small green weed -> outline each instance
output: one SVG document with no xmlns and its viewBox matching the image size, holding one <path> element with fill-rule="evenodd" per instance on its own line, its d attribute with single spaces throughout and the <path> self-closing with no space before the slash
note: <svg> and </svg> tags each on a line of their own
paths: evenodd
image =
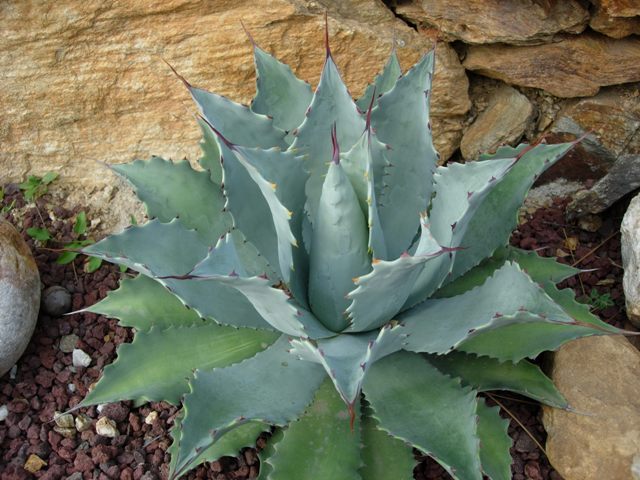
<svg viewBox="0 0 640 480">
<path fill-rule="evenodd" d="M 77 214 L 73 228 L 73 232 L 77 235 L 77 239 L 64 245 L 63 248 L 65 249 L 55 261 L 59 264 L 67 264 L 72 262 L 80 254 L 77 250 L 95 243 L 93 239 L 86 238 L 87 224 L 86 212 L 82 211 Z M 84 269 L 87 273 L 91 273 L 97 270 L 102 265 L 102 260 L 95 257 L 88 257 L 86 263 L 85 261 Z"/>
<path fill-rule="evenodd" d="M 52 239 L 50 232 L 45 228 L 32 227 L 27 229 L 27 234 L 34 239 L 44 243 L 47 241 Z"/>
<path fill-rule="evenodd" d="M 30 202 L 35 201 L 35 200 L 48 192 L 48 185 L 58 178 L 58 174 L 54 172 L 47 172 L 42 177 L 34 175 L 30 175 L 25 182 L 22 182 L 18 187 L 23 191 L 24 199 Z"/>
<path fill-rule="evenodd" d="M 596 310 L 601 310 L 613 306 L 614 302 L 609 293 L 600 293 L 595 289 L 591 289 L 587 302 Z"/>
<path fill-rule="evenodd" d="M 14 207 L 16 202 L 14 199 L 10 204 L 3 206 L 0 210 L 0 215 L 5 215 L 9 213 Z"/>
</svg>

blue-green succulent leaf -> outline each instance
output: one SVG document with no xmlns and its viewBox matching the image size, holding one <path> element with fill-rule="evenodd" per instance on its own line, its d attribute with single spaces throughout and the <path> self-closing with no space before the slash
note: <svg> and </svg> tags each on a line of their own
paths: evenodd
<svg viewBox="0 0 640 480">
<path fill-rule="evenodd" d="M 128 164 L 116 165 L 112 167 L 116 172 L 127 179 L 135 188 L 138 196 L 146 205 L 149 216 L 166 223 L 178 217 L 183 225 L 187 228 L 196 230 L 208 244 L 212 245 L 231 228 L 233 221 L 228 212 L 223 211 L 225 202 L 220 183 L 215 183 L 209 178 L 215 174 L 215 164 L 220 169 L 219 158 L 204 165 L 211 173 L 194 171 L 187 162 L 173 163 L 154 156 L 149 161 L 138 161 Z M 266 273 L 273 278 L 278 278 L 267 263 L 239 232 L 235 231 L 234 236 L 243 263 L 250 273 L 255 275 Z M 209 156 L 210 142 L 216 142 L 215 136 L 208 125 L 199 118 L 205 135 L 204 144 L 205 154 Z M 215 155 L 219 156 L 217 145 Z"/>
<path fill-rule="evenodd" d="M 527 251 L 507 246 L 498 248 L 492 257 L 486 259 L 480 264 L 452 282 L 448 283 L 434 293 L 431 298 L 444 298 L 459 295 L 482 283 L 507 261 L 514 261 L 536 282 L 541 283 L 545 282 L 558 283 L 580 272 L 580 270 L 558 262 L 554 259 L 542 257 L 532 251 Z"/>
<path fill-rule="evenodd" d="M 328 330 L 308 311 L 302 307 L 283 290 L 272 287 L 269 279 L 264 277 L 243 277 L 243 272 L 238 270 L 239 260 L 235 251 L 235 244 L 226 236 L 218 244 L 201 263 L 197 264 L 192 272 L 181 278 L 172 279 L 166 278 L 161 280 L 168 281 L 173 280 L 172 287 L 176 286 L 176 281 L 198 281 L 204 284 L 210 292 L 209 296 L 220 290 L 225 291 L 232 289 L 243 296 L 260 316 L 276 330 L 286 334 L 302 337 L 322 338 L 331 336 L 335 334 Z M 221 303 L 228 305 L 229 301 Z M 222 308 L 218 306 L 213 308 Z"/>
<path fill-rule="evenodd" d="M 409 248 L 419 228 L 419 215 L 426 211 L 433 189 L 431 178 L 437 162 L 437 155 L 432 142 L 429 120 L 429 107 L 428 100 L 433 68 L 434 55 L 432 51 L 400 78 L 392 89 L 378 99 L 378 104 L 371 114 L 371 122 L 379 141 L 390 146 L 386 156 L 391 165 L 387 168 L 384 191 L 377 197 L 379 215 L 387 247 L 387 258 L 394 259 Z"/>
<path fill-rule="evenodd" d="M 291 353 L 303 360 L 314 362 L 322 365 L 325 369 L 343 400 L 352 410 L 354 405 L 358 402 L 363 380 L 368 370 L 376 361 L 400 350 L 403 346 L 404 336 L 389 326 L 376 331 L 359 334 L 343 334 L 332 338 L 315 341 L 296 339 L 291 340 Z"/>
<path fill-rule="evenodd" d="M 581 270 L 559 262 L 552 258 L 542 257 L 533 251 L 528 251 L 513 247 L 509 246 L 498 249 L 492 258 L 499 260 L 503 257 L 506 262 L 508 260 L 517 262 L 528 275 L 536 282 L 545 282 L 558 283 L 581 272 Z"/>
<path fill-rule="evenodd" d="M 480 441 L 480 456 L 483 473 L 491 480 L 508 480 L 512 479 L 511 468 L 512 459 L 510 453 L 510 449 L 512 441 L 508 434 L 509 421 L 500 417 L 499 411 L 499 407 L 490 407 L 486 405 L 484 399 L 478 398 L 477 403 L 478 426 L 477 428 Z"/>
<path fill-rule="evenodd" d="M 518 363 L 502 362 L 492 358 L 473 355 L 455 351 L 445 355 L 429 355 L 428 360 L 442 372 L 453 377 L 459 377 L 463 383 L 471 386 L 478 391 L 503 390 L 515 392 L 557 408 L 568 408 L 568 403 L 549 378 L 535 365 L 526 360 L 522 360 Z"/>
<path fill-rule="evenodd" d="M 268 279 L 258 277 L 244 278 L 237 276 L 222 276 L 216 277 L 212 276 L 201 280 L 211 286 L 216 282 L 234 289 L 242 294 L 262 317 L 266 321 L 275 329 L 286 334 L 306 338 L 323 338 L 335 335 L 335 333 L 326 329 L 311 313 L 300 306 L 281 289 L 271 287 Z"/>
<path fill-rule="evenodd" d="M 386 146 L 379 142 L 367 123 L 367 128 L 355 145 L 347 152 L 341 155 L 341 164 L 353 187 L 363 212 L 367 217 L 367 223 L 369 231 L 369 250 L 375 259 L 387 259 L 386 244 L 378 212 L 377 197 L 382 194 L 385 168 L 388 164 L 385 156 Z"/>
<path fill-rule="evenodd" d="M 203 463 L 215 461 L 224 456 L 237 456 L 242 448 L 255 446 L 258 437 L 262 432 L 269 431 L 269 425 L 259 422 L 247 422 L 225 433 L 219 440 L 209 447 L 201 451 L 198 455 L 192 462 L 192 467 L 195 467 Z M 176 462 L 178 457 L 179 445 L 182 432 L 182 412 L 174 418 L 174 423 L 170 433 L 173 441 L 167 450 L 171 458 L 169 468 L 169 477 L 173 478 L 175 474 Z"/>
<path fill-rule="evenodd" d="M 270 330 L 274 330 L 273 326 L 261 315 L 248 298 L 234 287 L 223 282 L 219 282 L 188 278 L 183 279 L 179 278 L 164 277 L 157 279 L 163 284 L 186 305 L 195 311 L 202 317 L 214 319 L 218 324 L 240 327 L 245 327 Z"/>
<path fill-rule="evenodd" d="M 247 276 L 257 276 L 261 275 L 266 276 L 275 284 L 280 283 L 282 280 L 274 269 L 258 251 L 254 245 L 248 241 L 242 232 L 236 228 L 232 228 L 228 234 L 233 240 L 237 254 L 240 259 L 242 266 L 246 272 Z"/>
<path fill-rule="evenodd" d="M 406 480 L 413 479 L 413 470 L 416 464 L 411 447 L 404 442 L 390 435 L 379 428 L 378 423 L 371 415 L 371 411 L 368 407 L 363 409 L 361 432 L 362 436 L 362 457 L 363 465 L 359 471 L 363 480 L 379 480 L 383 479 Z"/>
<path fill-rule="evenodd" d="M 381 195 L 383 182 L 382 178 L 384 174 L 382 171 L 378 171 L 377 165 L 373 159 L 384 157 L 384 150 L 387 149 L 374 138 L 372 133 L 370 133 L 369 149 L 371 153 L 369 157 L 371 160 L 367 165 L 365 176 L 367 183 L 367 224 L 369 232 L 369 242 L 368 240 L 369 251 L 373 258 L 388 259 L 386 243 L 378 209 L 378 196 Z"/>
<path fill-rule="evenodd" d="M 305 113 L 312 100 L 313 95 L 310 85 L 296 77 L 289 66 L 282 63 L 254 44 L 254 57 L 256 68 L 257 93 L 251 105 L 253 111 L 273 118 L 273 125 L 289 133 L 301 124 L 305 117 Z M 293 137 L 287 136 L 288 141 Z"/>
<path fill-rule="evenodd" d="M 245 296 L 230 286 L 218 283 L 214 287 L 201 281 L 186 278 L 196 264 L 208 255 L 209 248 L 196 231 L 187 229 L 182 224 L 178 218 L 169 223 L 164 223 L 154 220 L 142 226 L 132 226 L 119 234 L 113 235 L 84 249 L 86 254 L 124 265 L 148 276 L 155 277 L 186 305 L 193 309 L 203 318 L 210 318 L 222 324 L 267 329 L 272 328 L 255 309 Z M 238 264 L 234 271 L 239 271 L 242 267 Z M 229 275 L 232 271 L 223 273 Z"/>
<path fill-rule="evenodd" d="M 266 461 L 270 464 L 269 480 L 319 479 L 346 480 L 359 480 L 358 470 L 361 463 L 360 454 L 360 412 L 359 403 L 354 407 L 356 411 L 355 422 L 350 426 L 349 413 L 330 382 L 327 378 L 317 391 L 314 400 L 303 415 L 283 431 L 282 437 L 273 447 L 273 452 Z"/>
<path fill-rule="evenodd" d="M 315 224 L 324 179 L 328 169 L 328 165 L 332 157 L 331 132 L 334 125 L 336 126 L 338 143 L 347 149 L 354 145 L 361 135 L 365 128 L 365 123 L 342 80 L 332 57 L 328 55 L 326 59 L 319 83 L 303 122 L 295 133 L 295 139 L 290 149 L 297 155 L 301 155 L 306 168 L 310 175 L 306 185 L 306 193 L 307 197 L 306 208 L 310 216 L 311 223 Z"/>
<path fill-rule="evenodd" d="M 398 259 L 391 261 L 373 261 L 373 271 L 354 280 L 356 288 L 349 293 L 347 297 L 353 301 L 347 310 L 351 322 L 348 331 L 365 331 L 379 327 L 392 319 L 395 314 L 399 312 L 410 294 L 412 287 L 429 262 L 433 262 L 443 255 L 447 255 L 447 250 L 442 248 L 431 235 L 425 217 L 421 223 L 421 236 L 415 255 L 402 254 Z"/>
<path fill-rule="evenodd" d="M 338 332 L 347 327 L 348 323 L 346 312 L 349 302 L 345 295 L 353 288 L 353 277 L 359 277 L 370 270 L 370 258 L 368 254 L 368 233 L 364 216 L 352 187 L 340 164 L 332 161 L 323 186 L 315 223 L 313 229 L 310 253 L 309 286 L 309 304 L 317 316 L 329 329 Z"/>
<path fill-rule="evenodd" d="M 220 152 L 217 144 L 217 140 L 215 135 L 206 123 L 202 118 L 197 118 L 197 121 L 202 133 L 202 138 L 200 142 L 200 146 L 202 151 L 202 155 L 199 160 L 200 167 L 209 172 L 210 179 L 213 183 L 220 186 L 222 181 L 222 167 L 220 161 Z"/>
<path fill-rule="evenodd" d="M 185 415 L 182 423 L 183 429 L 176 465 L 176 474 L 180 475 L 190 468 L 197 455 L 211 445 L 230 429 L 249 421 L 257 421 L 282 426 L 297 418 L 312 400 L 316 391 L 326 376 L 321 366 L 299 360 L 287 353 L 288 343 L 286 338 L 281 338 L 268 348 L 249 359 L 225 368 L 218 368 L 206 371 L 198 370 L 190 383 L 191 393 L 185 396 L 184 405 Z"/>
<path fill-rule="evenodd" d="M 252 149 L 245 149 L 238 146 L 238 152 L 266 180 L 274 190 L 276 198 L 286 209 L 286 214 L 289 218 L 289 226 L 294 238 L 293 248 L 288 244 L 278 243 L 278 258 L 280 262 L 280 269 L 284 269 L 292 254 L 293 270 L 289 267 L 290 278 L 282 272 L 281 278 L 285 279 L 289 278 L 288 285 L 295 297 L 303 306 L 307 306 L 308 256 L 306 250 L 301 246 L 303 221 L 306 217 L 304 211 L 305 185 L 308 175 L 299 160 L 289 152 L 282 152 L 275 149 L 268 150 Z M 233 214 L 239 228 L 249 240 L 251 245 L 255 245 L 260 251 L 263 246 L 263 239 L 266 235 L 265 230 L 265 218 L 261 219 L 257 225 L 250 223 L 251 219 L 241 222 L 239 216 L 235 215 L 235 208 L 259 210 L 256 202 L 243 204 L 242 195 L 248 196 L 248 190 L 240 190 L 240 197 L 236 199 L 233 194 L 228 194 L 229 202 L 229 208 Z M 282 235 L 287 234 L 285 226 L 277 227 L 275 218 L 274 225 L 277 233 L 282 228 Z M 276 205 L 268 205 L 272 212 L 280 208 Z M 267 190 L 266 200 L 275 201 Z M 277 262 L 274 258 L 269 264 L 277 266 Z M 246 255 L 240 256 L 246 264 Z M 232 186 L 227 183 L 226 187 L 232 191 Z"/>
<path fill-rule="evenodd" d="M 543 351 L 555 350 L 568 341 L 588 336 L 607 334 L 602 331 L 589 326 L 560 324 L 554 324 L 542 321 L 528 323 L 508 325 L 493 330 L 480 332 L 476 335 L 464 341 L 458 346 L 458 350 L 483 356 L 489 356 L 503 362 L 507 361 L 518 362 L 525 358 L 534 358 Z"/>
<path fill-rule="evenodd" d="M 371 369 L 362 388 L 373 411 L 373 416 L 379 423 L 379 428 L 423 451 L 441 464 L 455 480 L 481 480 L 480 449 L 476 431 L 476 392 L 467 387 L 462 387 L 459 380 L 444 375 L 418 355 L 407 352 L 399 352 L 379 361 Z"/>
<path fill-rule="evenodd" d="M 106 299 L 83 310 L 119 319 L 120 326 L 133 327 L 139 330 L 148 330 L 153 326 L 160 328 L 200 325 L 209 321 L 199 317 L 196 312 L 184 306 L 180 300 L 156 280 L 141 274 L 133 278 L 126 278 L 121 280 L 119 288 L 108 293 Z"/>
<path fill-rule="evenodd" d="M 531 147 L 527 144 L 520 144 L 515 147 L 508 145 L 499 146 L 495 153 L 483 153 L 479 155 L 478 160 L 479 161 L 498 159 L 507 158 L 514 158 L 519 157 L 523 153 Z"/>
<path fill-rule="evenodd" d="M 448 167 L 439 167 L 434 177 L 435 187 L 435 197 L 432 202 L 429 218 L 431 231 L 439 244 L 448 247 L 456 247 L 460 249 L 440 258 L 435 262 L 430 263 L 419 276 L 413 287 L 404 308 L 412 306 L 427 298 L 445 282 L 449 279 L 456 255 L 465 250 L 464 237 L 467 227 L 487 196 L 505 177 L 506 172 L 513 165 L 514 159 L 501 159 L 490 162 L 476 162 L 464 164 L 452 164 Z"/>
<path fill-rule="evenodd" d="M 269 149 L 275 147 L 286 149 L 288 145 L 285 139 L 286 132 L 274 126 L 272 120 L 266 116 L 255 113 L 245 106 L 234 102 L 222 96 L 186 84 L 202 115 L 208 123 L 214 125 L 219 132 L 232 143 L 250 148 L 256 147 L 263 149 Z"/>
<path fill-rule="evenodd" d="M 377 98 L 391 90 L 395 85 L 402 73 L 396 52 L 394 48 L 390 56 L 381 73 L 377 75 L 372 84 L 368 85 L 364 93 L 355 103 L 361 112 L 365 112 L 371 103 L 373 95 L 375 95 L 373 106 L 377 104 Z"/>
<path fill-rule="evenodd" d="M 236 248 L 234 240 L 232 236 L 228 234 L 219 239 L 214 248 L 210 249 L 206 257 L 196 264 L 186 277 L 202 278 L 212 276 L 232 276 L 249 277 L 242 264 Z"/>
<path fill-rule="evenodd" d="M 467 248 L 456 255 L 451 275 L 449 281 L 453 280 L 479 263 L 485 258 L 491 256 L 496 249 L 507 244 L 511 233 L 517 224 L 517 213 L 525 197 L 536 178 L 572 148 L 575 143 L 564 143 L 552 145 L 540 144 L 518 150 L 516 163 L 511 167 L 505 177 L 486 197 L 469 223 L 459 244 Z M 493 162 L 495 159 L 485 161 Z"/>
<path fill-rule="evenodd" d="M 476 199 L 478 194 L 490 191 L 515 163 L 515 158 L 511 159 L 499 159 L 484 162 L 452 163 L 446 167 L 438 167 L 434 175 L 435 195 L 432 201 L 429 217 L 432 234 L 441 245 L 466 247 L 464 245 L 458 245 L 454 242 L 462 240 L 459 230 L 463 229 L 477 211 L 480 203 Z"/>
<path fill-rule="evenodd" d="M 559 263 L 551 259 L 540 257 L 533 252 L 527 252 L 511 247 L 500 247 L 496 254 L 454 281 L 441 288 L 432 298 L 453 298 L 481 285 L 498 269 L 504 265 L 506 261 L 517 261 L 530 277 L 542 287 L 547 295 L 573 320 L 573 324 L 552 324 L 543 319 L 539 321 L 503 326 L 493 330 L 480 332 L 475 336 L 464 341 L 459 348 L 464 351 L 492 357 L 504 361 L 517 362 L 526 357 L 534 358 L 543 351 L 554 350 L 567 341 L 584 336 L 621 333 L 621 331 L 602 321 L 590 312 L 588 307 L 575 301 L 575 293 L 569 289 L 558 290 L 555 284 L 574 273 L 576 269 Z"/>
<path fill-rule="evenodd" d="M 223 175 L 224 189 L 227 200 L 227 206 L 233 217 L 235 225 L 243 232 L 246 237 L 278 272 L 283 280 L 288 284 L 293 266 L 293 247 L 298 244 L 289 221 L 293 214 L 282 202 L 281 197 L 293 201 L 303 199 L 304 174 L 299 163 L 292 155 L 276 150 L 250 149 L 226 143 L 222 138 L 220 145 L 223 161 Z M 276 192 L 280 187 L 284 191 L 279 198 Z M 285 185 L 280 185 L 277 181 L 281 181 Z"/>
<path fill-rule="evenodd" d="M 153 156 L 149 161 L 135 161 L 131 163 L 114 165 L 111 168 L 130 182 L 135 189 L 138 197 L 146 204 L 149 218 L 156 218 L 165 223 L 179 217 L 184 227 L 197 230 L 207 240 L 213 243 L 231 227 L 230 218 L 223 212 L 224 200 L 220 187 L 211 182 L 210 177 L 206 172 L 196 171 L 185 161 L 175 163 Z"/>
<path fill-rule="evenodd" d="M 367 203 L 368 197 L 368 188 L 369 184 L 367 176 L 369 166 L 372 162 L 370 144 L 371 137 L 368 129 L 366 129 L 356 143 L 352 146 L 350 150 L 340 155 L 340 163 L 352 186 L 357 198 L 363 214 L 367 215 L 368 211 L 368 207 Z M 384 165 L 380 165 L 380 176 L 383 171 Z"/>
<path fill-rule="evenodd" d="M 306 287 L 308 270 L 308 258 L 304 248 L 292 248 L 302 241 L 302 229 L 304 197 L 304 186 L 308 176 L 301 164 L 292 154 L 275 149 L 266 150 L 236 146 L 228 143 L 224 137 L 219 137 L 220 147 L 226 160 L 224 164 L 224 182 L 228 208 L 233 215 L 233 221 L 252 246 L 253 244 L 270 265 L 274 266 L 280 278 L 288 283 L 293 293 L 301 304 L 306 305 L 307 299 Z M 249 263 L 245 257 L 251 257 L 242 250 L 243 263 Z"/>
<path fill-rule="evenodd" d="M 454 349 L 461 343 L 481 331 L 488 330 L 513 323 L 544 322 L 575 324 L 572 318 L 553 301 L 539 285 L 535 283 L 514 263 L 506 263 L 481 285 L 461 295 L 451 298 L 427 300 L 397 317 L 404 326 L 409 335 L 404 348 L 411 351 L 442 354 Z"/>
<path fill-rule="evenodd" d="M 98 242 L 83 249 L 83 253 L 114 263 L 118 263 L 148 276 L 182 275 L 187 273 L 202 259 L 206 256 L 210 245 L 216 244 L 217 238 L 210 242 L 205 239 L 196 231 L 185 226 L 181 220 L 177 218 L 168 223 L 162 223 L 157 218 L 141 226 L 130 226 L 121 233 L 112 235 Z"/>
<path fill-rule="evenodd" d="M 488 356 L 504 361 L 518 362 L 524 358 L 534 358 L 543 351 L 554 350 L 566 342 L 570 340 L 587 336 L 613 334 L 620 334 L 624 332 L 602 321 L 590 312 L 588 306 L 576 302 L 574 292 L 569 289 L 558 290 L 552 282 L 546 281 L 541 284 L 546 294 L 573 320 L 573 324 L 551 324 L 545 321 L 539 321 L 525 324 L 504 326 L 492 331 L 480 332 L 477 336 L 469 338 L 460 345 L 459 349 L 465 352 Z"/>
<path fill-rule="evenodd" d="M 118 358 L 111 364 L 105 367 L 104 373 L 100 380 L 82 402 L 83 406 L 124 400 L 165 401 L 177 405 L 181 398 L 188 390 L 188 379 L 195 368 L 207 369 L 227 366 L 244 360 L 263 350 L 276 341 L 279 335 L 272 332 L 226 327 L 213 324 L 206 324 L 199 326 L 170 328 L 164 329 L 153 328 L 149 331 L 142 331 L 137 333 L 132 343 L 124 343 L 118 349 Z"/>
</svg>

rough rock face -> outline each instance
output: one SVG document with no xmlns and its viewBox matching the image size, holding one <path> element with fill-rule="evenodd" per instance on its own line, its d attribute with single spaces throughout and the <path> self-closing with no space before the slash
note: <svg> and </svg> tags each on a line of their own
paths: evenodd
<svg viewBox="0 0 640 480">
<path fill-rule="evenodd" d="M 463 157 L 467 160 L 476 159 L 480 153 L 493 152 L 498 146 L 515 142 L 521 138 L 534 112 L 533 107 L 529 100 L 515 89 L 505 85 L 494 93 L 487 108 L 482 112 L 468 130 L 464 133 L 461 143 L 461 150 Z"/>
<path fill-rule="evenodd" d="M 48 4 L 32 0 L 0 3 L 0 63 L 11 66 L 0 73 L 3 85 L 0 96 L 5 115 L 0 130 L 2 181 L 24 179 L 27 174 L 40 174 L 53 168 L 61 174 L 59 182 L 92 194 L 85 199 L 91 204 L 94 194 L 115 181 L 112 174 L 97 162 L 116 163 L 157 155 L 177 159 L 198 159 L 200 132 L 192 113 L 196 111 L 186 90 L 162 61 L 166 60 L 195 85 L 221 93 L 236 101 L 248 103 L 254 92 L 254 72 L 251 46 L 239 23 L 241 19 L 261 46 L 292 66 L 299 76 L 315 84 L 324 59 L 324 12 L 328 11 L 332 50 L 353 95 L 359 95 L 385 63 L 395 36 L 402 67 L 408 68 L 430 49 L 433 43 L 408 27 L 378 0 L 253 0 L 182 0 L 123 2 L 65 0 Z M 434 129 L 447 139 L 448 123 L 437 124 L 443 116 L 465 114 L 469 105 L 463 68 L 451 48 L 444 44 L 439 48 L 433 104 Z M 440 143 L 437 148 L 446 154 L 452 148 Z M 101 196 L 101 204 L 109 204 L 110 196 Z M 462 126 L 453 124 L 457 136 Z"/>
<path fill-rule="evenodd" d="M 627 317 L 635 326 L 640 327 L 640 194 L 631 201 L 623 219 L 621 226 L 621 241 L 622 257 L 624 270 L 623 285 L 625 296 Z"/>
<path fill-rule="evenodd" d="M 416 24 L 437 29 L 445 40 L 462 40 L 467 43 L 482 44 L 487 43 L 534 44 L 549 40 L 558 32 L 579 33 L 586 27 L 589 17 L 588 11 L 575 0 L 565 0 L 551 3 L 549 10 L 532 0 L 514 2 L 494 0 L 412 0 L 398 4 L 396 12 Z"/>
<path fill-rule="evenodd" d="M 543 422 L 548 434 L 546 449 L 550 462 L 566 480 L 630 480 L 633 457 L 640 452 L 640 353 L 625 337 L 613 336 L 586 337 L 566 344 L 555 354 L 552 378 L 573 409 L 573 412 L 543 407 Z"/>
<path fill-rule="evenodd" d="M 582 189 L 574 194 L 572 202 L 567 207 L 567 218 L 580 217 L 591 214 L 598 214 L 603 212 L 621 198 L 634 190 L 640 188 L 640 164 L 638 155 L 622 155 L 616 161 L 604 177 L 599 180 L 588 190 Z"/>
<path fill-rule="evenodd" d="M 595 95 L 602 86 L 634 82 L 640 81 L 640 38 L 632 37 L 616 40 L 595 33 L 585 34 L 577 36 L 562 36 L 557 42 L 533 46 L 487 45 L 469 46 L 463 65 L 469 70 L 516 85 L 542 89 L 558 97 L 566 98 Z"/>
<path fill-rule="evenodd" d="M 15 363 L 23 353 L 31 337 L 37 321 L 40 299 L 40 281 L 38 272 L 35 262 L 27 245 L 12 225 L 4 220 L 0 219 L 0 376 L 4 375 Z"/>
<path fill-rule="evenodd" d="M 589 0 L 593 3 L 605 11 L 608 15 L 616 17 L 625 17 L 640 16 L 640 4 L 635 0 Z"/>
<path fill-rule="evenodd" d="M 597 31 L 613 38 L 622 38 L 634 34 L 640 34 L 640 17 L 618 17 L 609 15 L 605 9 L 597 8 L 590 20 L 589 25 L 593 30 Z"/>
<path fill-rule="evenodd" d="M 440 42 L 436 46 L 436 69 L 434 73 L 433 90 L 433 100 L 431 104 L 431 117 L 434 143 L 439 154 L 441 163 L 447 160 L 459 148 L 465 115 L 469 111 L 471 104 L 468 93 L 469 81 L 454 49 L 448 43 Z"/>
<path fill-rule="evenodd" d="M 640 185 L 640 96 L 638 92 L 638 83 L 627 86 L 613 87 L 605 89 L 596 96 L 569 103 L 558 114 L 555 121 L 547 132 L 547 137 L 550 142 L 568 141 L 584 136 L 584 140 L 577 145 L 562 162 L 561 166 L 555 166 L 546 174 L 546 178 L 561 176 L 573 180 L 594 180 L 598 182 L 589 190 L 579 194 L 569 208 L 572 214 L 599 213 L 603 211 L 620 198 Z"/>
</svg>

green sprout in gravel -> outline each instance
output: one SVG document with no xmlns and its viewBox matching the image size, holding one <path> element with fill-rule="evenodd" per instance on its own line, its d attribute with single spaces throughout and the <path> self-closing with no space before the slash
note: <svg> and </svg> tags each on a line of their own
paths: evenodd
<svg viewBox="0 0 640 480">
<path fill-rule="evenodd" d="M 600 310 L 608 308 L 615 305 L 610 293 L 601 293 L 597 290 L 594 287 L 590 292 L 587 302 L 596 310 Z"/>
<path fill-rule="evenodd" d="M 16 202 L 14 198 L 10 204 L 5 205 L 0 208 L 0 215 L 6 215 L 11 212 L 11 211 L 14 207 Z M 5 193 L 4 188 L 0 186 L 0 202 L 4 202 Z"/>
<path fill-rule="evenodd" d="M 86 238 L 87 230 L 87 219 L 85 211 L 80 211 L 76 216 L 73 228 L 73 233 L 76 238 L 63 246 L 63 251 L 55 261 L 59 264 L 67 264 L 73 262 L 80 253 L 80 249 L 88 246 L 94 243 L 94 239 Z M 91 273 L 97 270 L 102 265 L 102 259 L 98 257 L 88 256 L 84 265 L 84 269 L 87 273 Z"/>
<path fill-rule="evenodd" d="M 273 425 L 278 427 L 261 454 L 260 478 L 274 480 L 411 479 L 415 448 L 436 459 L 456 480 L 511 479 L 508 422 L 479 393 L 490 390 L 510 390 L 558 408 L 570 408 L 552 383 L 530 359 L 577 337 L 618 333 L 575 301 L 573 293 L 554 285 L 578 270 L 507 246 L 520 207 L 535 178 L 572 148 L 574 143 L 505 147 L 474 162 L 438 167 L 429 124 L 429 104 L 435 52 L 431 51 L 403 75 L 395 53 L 363 96 L 354 102 L 342 81 L 327 44 L 325 65 L 316 91 L 254 43 L 258 93 L 249 108 L 184 82 L 199 108 L 204 152 L 198 171 L 184 161 L 175 163 L 159 158 L 111 167 L 134 186 L 151 219 L 85 248 L 83 252 L 140 272 L 89 311 L 116 317 L 122 325 L 137 329 L 133 343 L 119 346 L 118 357 L 80 406 L 124 400 L 169 402 L 183 407 L 172 428 L 170 478 L 178 478 L 199 464 L 236 453 Z"/>
<path fill-rule="evenodd" d="M 48 187 L 52 182 L 58 178 L 58 174 L 54 172 L 47 172 L 42 177 L 35 175 L 30 175 L 27 180 L 19 184 L 19 188 L 23 191 L 23 195 L 26 201 L 32 202 L 39 198 L 48 192 Z"/>
</svg>

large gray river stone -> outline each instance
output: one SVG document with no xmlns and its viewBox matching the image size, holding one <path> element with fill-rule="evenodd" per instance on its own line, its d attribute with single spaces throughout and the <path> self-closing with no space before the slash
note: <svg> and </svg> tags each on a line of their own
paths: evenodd
<svg viewBox="0 0 640 480">
<path fill-rule="evenodd" d="M 40 281 L 37 267 L 29 248 L 20 235 L 11 224 L 4 220 L 0 219 L 0 376 L 4 375 L 18 360 L 26 348 L 36 325 L 40 302 Z"/>
</svg>

